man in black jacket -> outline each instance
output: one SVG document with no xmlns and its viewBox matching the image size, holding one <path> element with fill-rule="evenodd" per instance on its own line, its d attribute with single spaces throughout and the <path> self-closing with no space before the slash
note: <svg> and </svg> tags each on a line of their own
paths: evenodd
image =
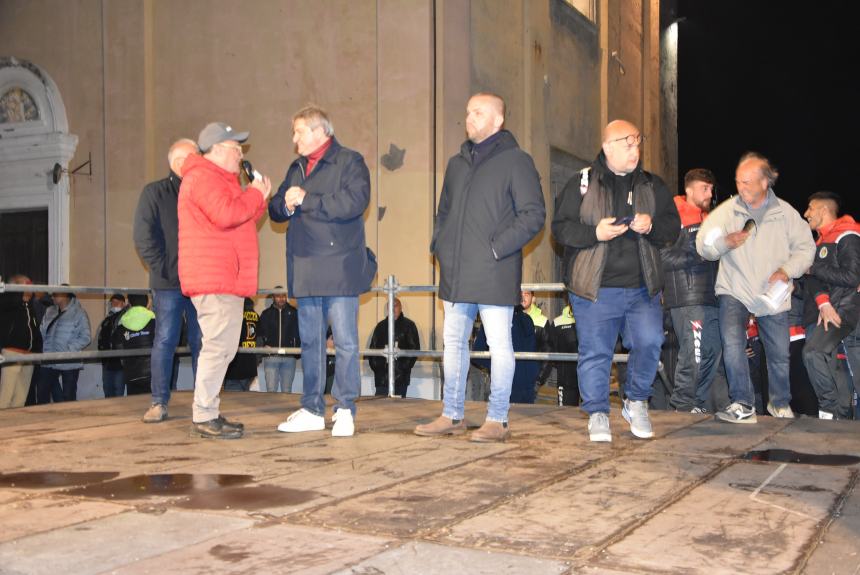
<svg viewBox="0 0 860 575">
<path fill-rule="evenodd" d="M 849 214 L 838 217 L 841 201 L 840 197 L 832 192 L 821 191 L 811 195 L 804 216 L 817 234 L 815 259 L 805 279 L 804 321 L 807 326 L 803 357 L 811 383 L 815 389 L 819 405 L 819 417 L 823 419 L 845 419 L 850 417 L 850 397 L 848 393 L 839 393 L 840 382 L 846 380 L 837 357 L 837 347 L 842 340 L 853 332 L 860 318 L 860 294 L 857 290 L 860 279 L 860 226 Z"/>
<path fill-rule="evenodd" d="M 647 404 L 659 362 L 663 338 L 663 314 L 660 299 L 663 277 L 659 248 L 677 239 L 680 228 L 678 212 L 664 183 L 660 178 L 643 170 L 640 164 L 640 146 L 644 139 L 636 125 L 623 120 L 614 120 L 604 128 L 602 150 L 591 166 L 572 178 L 559 197 L 552 227 L 554 237 L 564 247 L 565 277 L 579 337 L 578 376 L 583 408 L 589 415 L 589 434 L 591 441 L 611 441 L 609 422 L 609 377 L 613 351 L 619 333 L 623 334 L 624 346 L 630 350 L 627 374 L 626 397 L 622 412 L 634 435 L 641 438 L 653 437 Z"/>
<path fill-rule="evenodd" d="M 393 306 L 394 312 L 394 337 L 395 347 L 404 350 L 415 350 L 420 349 L 418 332 L 415 323 L 402 314 L 402 305 L 400 299 L 395 297 Z M 402 398 L 406 397 L 407 389 L 410 382 L 411 371 L 417 358 L 413 357 L 402 357 L 395 360 L 395 380 L 394 393 Z M 388 396 L 388 362 L 386 357 L 370 356 L 368 360 L 375 377 L 376 396 Z M 379 322 L 373 332 L 370 343 L 370 349 L 383 349 L 388 343 L 388 317 Z"/>
<path fill-rule="evenodd" d="M 719 305 L 714 290 L 718 263 L 701 257 L 696 250 L 696 234 L 711 205 L 715 178 L 711 171 L 697 168 L 688 171 L 685 177 L 685 195 L 673 198 L 682 223 L 677 241 L 661 250 L 665 283 L 662 303 L 670 311 L 673 329 L 679 342 L 678 360 L 675 368 L 674 385 L 668 404 L 677 411 L 702 413 L 707 401 L 711 385 L 718 370 L 722 350 L 719 327 Z"/>
<path fill-rule="evenodd" d="M 197 143 L 188 139 L 180 139 L 171 146 L 168 157 L 171 172 L 167 178 L 148 184 L 141 194 L 134 221 L 134 240 L 137 251 L 148 268 L 153 297 L 153 308 L 158 319 L 151 358 L 151 376 L 152 403 L 142 419 L 147 423 L 156 423 L 166 419 L 173 377 L 175 350 L 179 342 L 184 318 L 188 342 L 192 355 L 192 368 L 196 375 L 197 360 L 201 346 L 201 334 L 197 319 L 197 313 L 190 299 L 181 293 L 178 269 L 178 224 L 177 205 L 183 165 L 189 155 L 198 153 Z"/>
<path fill-rule="evenodd" d="M 0 294 L 0 353 L 37 353 L 42 351 L 42 338 L 35 312 L 33 308 L 33 293 L 6 292 Z M 10 363 L 3 364 L 0 370 L 0 409 L 24 406 L 29 392 L 34 366 L 28 363 Z M 14 275 L 9 280 L 9 284 L 31 284 L 30 278 L 22 275 Z"/>
<path fill-rule="evenodd" d="M 298 324 L 297 309 L 288 303 L 287 293 L 277 293 L 272 295 L 272 305 L 265 309 L 260 316 L 258 335 L 258 346 L 283 348 L 284 347 L 296 348 L 301 346 Z M 263 357 L 263 363 L 265 378 L 266 391 L 271 392 L 280 391 L 286 393 L 291 392 L 298 355 L 274 355 Z M 275 286 L 275 289 L 283 289 L 283 286 Z"/>
<path fill-rule="evenodd" d="M 511 337 L 513 307 L 519 302 L 522 277 L 522 248 L 544 227 L 545 207 L 538 173 L 530 156 L 520 148 L 511 132 L 502 129 L 505 113 L 505 102 L 495 94 L 478 93 L 467 104 L 466 127 L 468 138 L 457 155 L 449 159 L 435 221 L 431 250 L 439 262 L 440 272 L 439 295 L 444 305 L 444 402 L 442 415 L 430 424 L 416 426 L 415 434 L 427 436 L 445 435 L 465 432 L 464 411 L 465 391 L 469 362 L 468 340 L 475 317 L 479 312 L 487 334 L 491 357 L 491 389 L 486 421 L 470 438 L 480 442 L 503 441 L 509 436 L 508 413 L 515 365 Z"/>
<path fill-rule="evenodd" d="M 355 401 L 361 390 L 357 320 L 359 295 L 369 290 L 377 268 L 375 255 L 366 247 L 363 215 L 370 201 L 370 177 L 368 168 L 361 154 L 342 146 L 334 136 L 334 128 L 325 111 L 315 106 L 307 106 L 293 116 L 293 141 L 299 156 L 292 162 L 280 187 L 269 203 L 269 216 L 274 222 L 289 221 L 287 236 L 287 271 L 289 296 L 297 298 L 302 351 L 303 385 L 302 407 L 277 427 L 282 433 L 325 430 L 325 402 L 326 328 L 331 324 L 336 350 L 336 371 L 332 393 L 336 403 L 331 436 L 348 437 L 354 434 Z"/>
</svg>

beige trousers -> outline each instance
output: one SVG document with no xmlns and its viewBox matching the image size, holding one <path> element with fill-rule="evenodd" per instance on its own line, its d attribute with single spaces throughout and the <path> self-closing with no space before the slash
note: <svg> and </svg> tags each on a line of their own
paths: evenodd
<svg viewBox="0 0 860 575">
<path fill-rule="evenodd" d="M 15 407 L 21 407 L 25 405 L 26 400 L 30 385 L 33 371 L 33 364 L 28 364 L 9 363 L 4 365 L 0 371 L 0 409 Z"/>
<path fill-rule="evenodd" d="M 240 339 L 243 316 L 244 298 L 239 296 L 224 294 L 211 294 L 191 297 L 192 302 L 197 312 L 197 318 L 202 336 L 202 346 L 198 359 L 195 384 L 192 420 L 197 424 L 217 418 L 220 413 L 220 400 L 219 395 L 228 366 L 236 354 Z"/>
</svg>

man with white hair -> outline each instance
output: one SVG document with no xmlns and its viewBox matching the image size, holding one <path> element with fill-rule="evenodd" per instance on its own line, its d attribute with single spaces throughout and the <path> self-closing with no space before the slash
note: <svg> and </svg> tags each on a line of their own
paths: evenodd
<svg viewBox="0 0 860 575">
<path fill-rule="evenodd" d="M 756 423 L 755 399 L 746 352 L 747 342 L 747 326 L 750 314 L 755 315 L 766 358 L 770 399 L 766 410 L 775 417 L 793 418 L 789 378 L 790 340 L 788 315 L 793 278 L 798 278 L 808 270 L 815 256 L 815 245 L 808 225 L 789 203 L 777 197 L 772 188 L 778 178 L 778 172 L 765 157 L 755 152 L 742 155 L 736 169 L 736 186 L 739 194 L 722 203 L 704 220 L 696 239 L 696 250 L 706 259 L 720 261 L 715 288 L 719 301 L 719 318 L 724 361 L 729 387 L 730 405 L 715 414 L 717 419 L 732 423 Z"/>
</svg>

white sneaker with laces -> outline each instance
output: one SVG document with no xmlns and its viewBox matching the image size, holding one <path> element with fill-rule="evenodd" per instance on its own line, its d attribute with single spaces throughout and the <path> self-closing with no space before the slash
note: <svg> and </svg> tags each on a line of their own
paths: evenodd
<svg viewBox="0 0 860 575">
<path fill-rule="evenodd" d="M 354 420 L 350 409 L 338 408 L 332 418 L 333 423 L 332 432 L 332 437 L 349 437 L 354 435 Z"/>
<path fill-rule="evenodd" d="M 611 442 L 612 440 L 608 415 L 606 413 L 598 412 L 590 414 L 588 428 L 590 441 L 595 442 Z"/>
<path fill-rule="evenodd" d="M 835 419 L 834 414 L 826 411 L 819 410 L 819 413 L 818 418 L 820 419 L 824 419 L 831 420 Z"/>
<path fill-rule="evenodd" d="M 325 429 L 325 421 L 324 417 L 316 415 L 303 408 L 292 413 L 285 421 L 278 425 L 278 431 L 291 433 L 292 432 L 321 431 Z"/>
<path fill-rule="evenodd" d="M 772 403 L 768 402 L 767 406 L 767 410 L 770 415 L 776 418 L 796 418 L 790 406 L 780 407 L 775 407 Z"/>
</svg>

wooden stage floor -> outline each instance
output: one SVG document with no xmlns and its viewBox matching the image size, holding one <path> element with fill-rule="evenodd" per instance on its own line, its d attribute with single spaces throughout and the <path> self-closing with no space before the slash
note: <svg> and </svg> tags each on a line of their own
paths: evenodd
<svg viewBox="0 0 860 575">
<path fill-rule="evenodd" d="M 148 396 L 40 406 L 0 412 L 0 574 L 180 573 L 270 574 L 275 573 L 431 574 L 668 573 L 831 573 L 860 574 L 860 423 L 760 417 L 757 425 L 730 425 L 700 415 L 652 412 L 656 439 L 634 440 L 616 408 L 611 415 L 614 442 L 589 444 L 585 417 L 578 409 L 542 405 L 513 407 L 511 414 L 512 439 L 504 444 L 476 444 L 460 438 L 421 438 L 410 433 L 415 424 L 432 420 L 441 410 L 438 402 L 381 398 L 360 401 L 354 438 L 332 438 L 329 431 L 284 435 L 275 428 L 298 404 L 298 395 L 252 393 L 224 393 L 222 412 L 246 424 L 245 438 L 232 441 L 198 440 L 189 436 L 191 393 L 174 394 L 168 422 L 148 426 L 140 422 Z M 483 421 L 485 404 L 468 403 L 466 420 L 475 427 Z"/>
</svg>

